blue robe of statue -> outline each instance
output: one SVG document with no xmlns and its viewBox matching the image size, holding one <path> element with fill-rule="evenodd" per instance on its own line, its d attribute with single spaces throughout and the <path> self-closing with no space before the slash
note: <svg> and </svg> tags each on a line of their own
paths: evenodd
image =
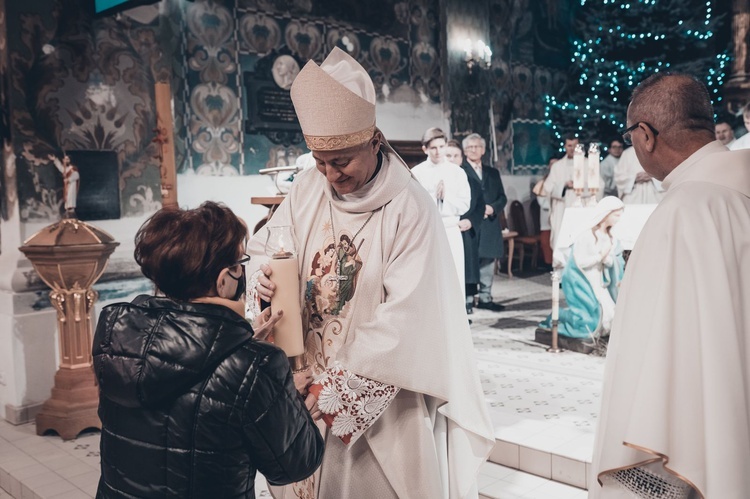
<svg viewBox="0 0 750 499">
<path fill-rule="evenodd" d="M 602 266 L 601 270 L 583 267 L 576 262 L 575 251 L 575 244 L 571 247 L 570 256 L 563 271 L 561 281 L 567 307 L 559 310 L 558 335 L 579 339 L 587 339 L 599 332 L 602 318 L 602 305 L 597 297 L 593 287 L 599 279 L 614 303 L 616 300 L 620 282 L 624 272 L 624 260 L 622 256 L 622 248 L 616 240 L 614 246 L 611 266 Z M 546 328 L 551 328 L 551 315 L 539 325 Z"/>
</svg>

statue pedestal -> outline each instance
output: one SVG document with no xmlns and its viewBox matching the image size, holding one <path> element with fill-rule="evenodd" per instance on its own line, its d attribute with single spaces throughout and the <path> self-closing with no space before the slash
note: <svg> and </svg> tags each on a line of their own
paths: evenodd
<svg viewBox="0 0 750 499">
<path fill-rule="evenodd" d="M 92 368 L 92 314 L 97 295 L 91 288 L 104 271 L 108 259 L 118 244 L 109 234 L 76 219 L 64 219 L 60 222 L 43 229 L 28 239 L 20 249 L 31 262 L 41 279 L 51 288 L 50 300 L 57 312 L 60 349 L 60 367 L 56 374 L 51 398 L 45 402 L 37 416 L 37 434 L 41 435 L 50 430 L 54 430 L 65 440 L 72 439 L 81 431 L 87 428 L 102 428 L 97 414 L 98 400 L 98 390 Z"/>
</svg>

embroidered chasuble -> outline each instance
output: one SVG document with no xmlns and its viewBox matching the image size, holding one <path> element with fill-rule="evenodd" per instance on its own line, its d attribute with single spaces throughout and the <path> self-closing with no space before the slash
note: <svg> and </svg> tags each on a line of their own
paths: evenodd
<svg viewBox="0 0 750 499">
<path fill-rule="evenodd" d="M 326 440 L 326 450 L 321 468 L 306 481 L 272 489 L 275 498 L 477 498 L 476 475 L 495 442 L 473 358 L 473 349 L 456 272 L 449 264 L 451 255 L 441 219 L 431 198 L 391 149 L 384 145 L 383 164 L 375 177 L 356 193 L 339 196 L 315 168 L 301 172 L 267 226 L 292 225 L 299 244 L 301 297 L 307 361 L 312 365 L 315 378 L 312 388 L 324 417 L 318 424 Z M 247 249 L 252 258 L 248 269 L 250 275 L 268 260 L 263 250 L 268 231 L 264 227 L 254 236 Z"/>
<path fill-rule="evenodd" d="M 589 482 L 590 498 L 634 497 L 625 489 L 639 489 L 639 497 L 688 497 L 665 493 L 670 489 L 696 489 L 689 497 L 712 499 L 745 499 L 750 492 L 750 278 L 750 150 L 729 151 L 716 140 L 696 151 L 664 179 L 666 194 L 644 226 L 629 259 L 616 306 L 607 357 L 602 398 L 602 410 L 595 443 L 593 469 L 598 481 Z M 650 494 L 639 487 L 651 485 Z"/>
</svg>

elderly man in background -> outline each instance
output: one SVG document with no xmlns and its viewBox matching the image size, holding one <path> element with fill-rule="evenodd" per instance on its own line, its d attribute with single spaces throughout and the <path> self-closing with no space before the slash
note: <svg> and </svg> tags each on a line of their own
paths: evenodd
<svg viewBox="0 0 750 499">
<path fill-rule="evenodd" d="M 743 118 L 744 126 L 748 133 L 738 138 L 728 146 L 732 150 L 737 150 L 750 148 L 750 103 L 747 103 L 743 108 L 742 114 Z"/>
<path fill-rule="evenodd" d="M 619 294 L 605 368 L 601 418 L 596 438 L 593 466 L 600 485 L 591 484 L 591 498 L 652 497 L 657 497 L 742 499 L 750 492 L 750 371 L 750 309 L 747 305 L 750 294 L 750 151 L 729 151 L 714 137 L 713 111 L 706 87 L 690 76 L 658 73 L 643 81 L 635 90 L 627 113 L 627 134 L 644 169 L 666 187 L 666 195 L 646 223 L 631 254 Z"/>
<path fill-rule="evenodd" d="M 467 175 L 476 177 L 481 183 L 485 206 L 483 218 L 479 230 L 479 283 L 477 308 L 498 311 L 504 310 L 504 306 L 493 301 L 492 292 L 492 285 L 494 278 L 494 268 L 495 260 L 504 256 L 504 248 L 502 230 L 499 219 L 500 213 L 504 210 L 507 200 L 499 171 L 495 168 L 482 162 L 486 147 L 486 142 L 479 134 L 473 133 L 463 139 L 462 145 L 466 159 L 464 166 Z M 467 297 L 467 311 L 473 306 L 474 296 Z"/>
<path fill-rule="evenodd" d="M 266 226 L 255 234 L 247 249 L 252 258 L 247 267 L 258 295 L 267 302 L 278 289 L 264 250 L 269 226 L 292 226 L 298 247 L 298 271 L 305 355 L 315 377 L 306 401 L 326 440 L 322 468 L 309 480 L 273 490 L 275 498 L 477 498 L 476 476 L 495 441 L 473 357 L 473 347 L 456 275 L 443 224 L 434 199 L 421 187 L 375 125 L 375 87 L 362 65 L 336 47 L 319 67 L 312 59 L 302 69 L 291 87 L 291 96 L 307 144 L 316 162 L 316 168 L 302 171 Z"/>
</svg>

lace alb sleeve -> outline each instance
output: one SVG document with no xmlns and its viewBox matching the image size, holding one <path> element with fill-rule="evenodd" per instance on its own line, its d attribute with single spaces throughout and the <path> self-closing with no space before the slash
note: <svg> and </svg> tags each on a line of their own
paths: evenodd
<svg viewBox="0 0 750 499">
<path fill-rule="evenodd" d="M 337 364 L 319 376 L 310 388 L 310 392 L 318 397 L 318 407 L 323 414 L 323 419 L 331 429 L 332 433 L 340 438 L 346 444 L 353 443 L 378 419 L 393 400 L 400 389 L 397 387 L 359 376 Z"/>
</svg>

